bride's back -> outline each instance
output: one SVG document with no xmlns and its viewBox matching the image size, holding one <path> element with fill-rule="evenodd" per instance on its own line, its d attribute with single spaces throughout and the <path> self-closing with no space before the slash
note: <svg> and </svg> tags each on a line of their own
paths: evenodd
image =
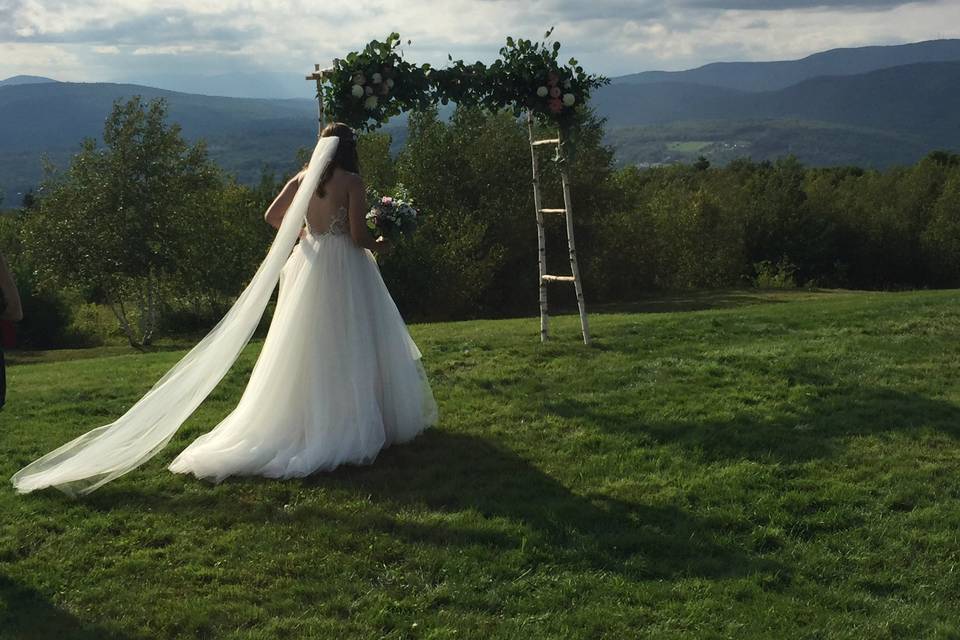
<svg viewBox="0 0 960 640">
<path fill-rule="evenodd" d="M 346 216 L 350 203 L 350 189 L 360 178 L 358 174 L 352 173 L 337 167 L 322 188 L 324 194 L 322 198 L 315 192 L 310 199 L 306 216 L 309 227 L 315 233 L 321 234 L 330 230 L 332 225 L 347 223 Z"/>
</svg>

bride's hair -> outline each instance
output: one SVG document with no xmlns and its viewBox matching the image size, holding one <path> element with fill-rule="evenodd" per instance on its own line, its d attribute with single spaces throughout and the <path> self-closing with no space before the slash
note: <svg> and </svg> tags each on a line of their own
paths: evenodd
<svg viewBox="0 0 960 640">
<path fill-rule="evenodd" d="M 357 149 L 356 136 L 353 130 L 345 124 L 337 122 L 327 125 L 321 133 L 320 137 L 326 137 L 337 136 L 339 140 L 335 154 L 331 162 L 321 175 L 317 191 L 318 197 L 325 197 L 324 185 L 332 177 L 334 170 L 338 167 L 348 172 L 359 173 L 359 158 Z"/>
</svg>

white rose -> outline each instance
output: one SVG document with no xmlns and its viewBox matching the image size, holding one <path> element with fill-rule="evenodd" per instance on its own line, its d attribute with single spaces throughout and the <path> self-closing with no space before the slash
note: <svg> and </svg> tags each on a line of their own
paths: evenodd
<svg viewBox="0 0 960 640">
<path fill-rule="evenodd" d="M 369 96 L 373 94 L 373 88 L 369 85 L 364 87 L 365 94 Z"/>
<path fill-rule="evenodd" d="M 368 96 L 364 102 L 364 107 L 368 110 L 372 110 L 376 108 L 378 103 L 378 98 L 375 96 Z"/>
<path fill-rule="evenodd" d="M 354 84 L 358 84 L 361 85 L 365 84 L 366 80 L 364 75 L 361 73 L 356 73 L 353 78 Z"/>
<path fill-rule="evenodd" d="M 358 84 L 354 84 L 352 87 L 352 94 L 355 98 L 359 98 L 364 95 L 364 91 L 363 87 Z"/>
<path fill-rule="evenodd" d="M 542 98 L 547 96 L 548 94 L 548 90 L 546 86 L 540 86 L 537 90 L 537 95 Z"/>
<path fill-rule="evenodd" d="M 386 82 L 387 87 L 392 89 L 394 86 L 394 80 L 388 78 Z"/>
<path fill-rule="evenodd" d="M 568 93 L 563 95 L 563 104 L 569 107 L 574 105 L 575 101 L 575 97 L 573 93 Z"/>
<path fill-rule="evenodd" d="M 372 80 L 373 84 L 380 84 L 382 81 L 382 75 L 379 73 L 374 73 L 372 77 Z"/>
</svg>

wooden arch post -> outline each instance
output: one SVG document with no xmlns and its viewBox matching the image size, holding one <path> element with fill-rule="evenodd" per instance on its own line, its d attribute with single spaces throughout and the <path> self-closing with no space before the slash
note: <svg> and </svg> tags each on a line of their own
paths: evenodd
<svg viewBox="0 0 960 640">
<path fill-rule="evenodd" d="M 314 71 L 305 77 L 306 80 L 315 82 L 316 86 L 316 92 L 318 103 L 318 138 L 326 125 L 326 115 L 323 98 L 324 96 L 323 81 L 327 73 L 332 71 L 333 67 L 321 69 L 319 64 L 314 64 Z M 335 66 L 336 60 L 333 61 Z"/>
</svg>

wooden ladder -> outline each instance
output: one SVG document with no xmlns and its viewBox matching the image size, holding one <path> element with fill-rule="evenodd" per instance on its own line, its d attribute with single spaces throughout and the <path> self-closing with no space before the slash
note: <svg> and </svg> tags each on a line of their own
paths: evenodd
<svg viewBox="0 0 960 640">
<path fill-rule="evenodd" d="M 580 316 L 584 344 L 590 345 L 590 333 L 575 246 L 572 216 L 572 206 L 562 131 L 558 129 L 556 138 L 535 140 L 532 114 L 528 112 L 527 123 L 532 162 L 533 188 L 538 234 L 539 269 L 539 298 L 541 325 L 540 331 L 541 341 L 546 342 L 549 336 L 549 317 L 547 297 L 547 284 L 551 282 L 570 282 L 574 284 Z M 547 273 L 544 214 L 561 214 L 565 215 L 571 275 L 551 275 Z M 564 203 L 564 209 L 546 209 L 542 207 L 540 177 L 537 152 L 539 146 L 552 146 L 556 148 L 556 158 L 559 163 Z"/>
</svg>

